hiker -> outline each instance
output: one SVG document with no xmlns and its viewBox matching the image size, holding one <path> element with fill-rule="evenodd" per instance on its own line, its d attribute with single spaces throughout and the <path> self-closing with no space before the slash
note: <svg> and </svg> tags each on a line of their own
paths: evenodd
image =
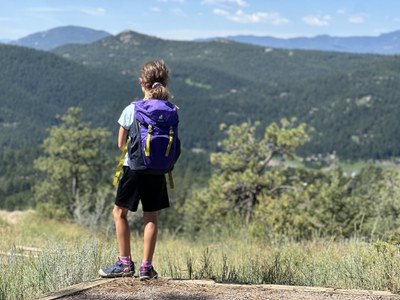
<svg viewBox="0 0 400 300">
<path fill-rule="evenodd" d="M 152 114 L 163 112 L 157 116 L 158 121 L 164 121 L 168 119 L 174 119 L 174 126 L 177 126 L 178 120 L 177 109 L 169 100 L 170 96 L 167 86 L 169 79 L 169 72 L 163 60 L 156 60 L 145 63 L 140 71 L 139 80 L 144 96 L 143 100 L 133 102 L 124 109 L 118 121 L 120 126 L 118 136 L 118 146 L 122 151 L 129 144 L 128 154 L 123 158 L 122 176 L 119 182 L 113 213 L 116 231 L 119 254 L 117 262 L 113 265 L 107 268 L 99 270 L 99 276 L 104 277 L 116 277 L 133 275 L 135 271 L 135 266 L 132 260 L 130 242 L 130 230 L 127 218 L 128 211 L 137 211 L 139 202 L 141 202 L 143 213 L 144 230 L 143 259 L 140 265 L 139 272 L 139 280 L 153 279 L 159 277 L 152 264 L 153 256 L 155 250 L 158 230 L 157 223 L 157 212 L 170 206 L 165 177 L 165 173 L 171 169 L 180 152 L 180 144 L 177 138 L 177 128 L 172 126 L 168 126 L 166 140 L 168 150 L 162 150 L 165 157 L 172 151 L 174 156 L 167 167 L 163 166 L 156 171 L 150 170 L 146 173 L 146 169 L 150 162 L 138 167 L 134 167 L 139 163 L 132 157 L 138 156 L 138 145 L 134 142 L 141 143 L 140 135 L 144 129 L 148 138 L 148 143 L 144 142 L 145 160 L 152 158 L 161 146 L 154 140 L 149 138 L 151 134 L 157 135 L 158 128 L 154 134 L 151 125 L 143 125 L 146 121 L 140 121 L 139 113 L 145 114 L 149 106 L 157 106 Z M 170 110 L 168 113 L 164 109 Z"/>
</svg>

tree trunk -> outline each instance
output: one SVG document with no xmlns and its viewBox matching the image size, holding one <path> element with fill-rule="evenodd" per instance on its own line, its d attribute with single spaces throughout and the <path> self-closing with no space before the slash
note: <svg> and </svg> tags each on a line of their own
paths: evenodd
<svg viewBox="0 0 400 300">
<path fill-rule="evenodd" d="M 72 217 L 73 213 L 74 207 L 74 205 L 77 199 L 79 191 L 78 178 L 76 175 L 72 177 L 71 193 L 71 197 L 69 197 L 68 206 L 67 208 Z"/>
</svg>

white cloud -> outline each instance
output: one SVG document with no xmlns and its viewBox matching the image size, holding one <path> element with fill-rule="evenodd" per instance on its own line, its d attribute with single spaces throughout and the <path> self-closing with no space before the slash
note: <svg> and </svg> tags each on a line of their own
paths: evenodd
<svg viewBox="0 0 400 300">
<path fill-rule="evenodd" d="M 346 14 L 346 10 L 344 9 L 338 9 L 337 12 L 337 14 L 342 15 Z"/>
<path fill-rule="evenodd" d="M 231 15 L 227 16 L 228 19 L 239 23 L 267 23 L 275 25 L 280 25 L 284 24 L 289 23 L 289 20 L 283 17 L 278 13 L 274 12 L 269 13 L 265 12 L 256 12 L 251 14 L 247 14 L 242 11 L 243 10 L 239 10 L 233 15 Z"/>
<path fill-rule="evenodd" d="M 244 0 L 203 0 L 200 4 L 211 5 L 226 7 L 235 6 L 241 7 L 245 7 L 248 6 L 247 2 Z"/>
<path fill-rule="evenodd" d="M 322 15 L 324 16 L 318 15 L 310 15 L 302 18 L 303 22 L 313 26 L 327 26 L 330 24 L 331 18 L 329 15 Z"/>
<path fill-rule="evenodd" d="M 161 12 L 161 9 L 158 7 L 152 7 L 151 6 L 150 11 L 157 13 Z"/>
<path fill-rule="evenodd" d="M 213 9 L 213 13 L 218 16 L 222 16 L 231 21 L 244 24 L 257 23 L 267 23 L 275 25 L 280 25 L 290 23 L 290 21 L 276 12 L 262 12 L 262 11 L 250 13 L 244 11 L 245 7 L 249 6 L 246 0 L 202 0 L 201 3 L 203 5 L 211 5 L 217 7 Z"/>
<path fill-rule="evenodd" d="M 222 9 L 217 8 L 213 10 L 213 12 L 215 15 L 224 16 L 228 16 L 231 14 L 227 11 Z"/>
<path fill-rule="evenodd" d="M 289 20 L 283 17 L 279 13 L 273 12 L 270 13 L 266 12 L 256 12 L 251 14 L 247 14 L 241 10 L 238 10 L 233 14 L 226 10 L 217 8 L 213 10 L 214 15 L 222 16 L 232 21 L 245 24 L 252 23 L 267 23 L 275 25 L 280 25 L 284 24 L 289 23 Z"/>
<path fill-rule="evenodd" d="M 349 22 L 355 24 L 360 24 L 364 23 L 365 19 L 367 15 L 365 14 L 353 14 L 355 15 L 351 15 L 348 19 Z"/>
<path fill-rule="evenodd" d="M 95 16 L 99 16 L 104 15 L 106 14 L 106 10 L 102 8 L 98 7 L 99 8 L 83 8 L 79 9 L 79 11 L 85 14 Z"/>
</svg>

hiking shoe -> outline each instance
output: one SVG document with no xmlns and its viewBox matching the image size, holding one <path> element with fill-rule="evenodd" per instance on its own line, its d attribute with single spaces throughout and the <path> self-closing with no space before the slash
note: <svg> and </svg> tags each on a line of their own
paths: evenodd
<svg viewBox="0 0 400 300">
<path fill-rule="evenodd" d="M 108 278 L 118 277 L 129 276 L 133 276 L 135 267 L 133 262 L 131 261 L 131 265 L 127 265 L 123 264 L 119 259 L 115 264 L 109 267 L 104 269 L 100 269 L 98 273 L 101 277 Z"/>
<path fill-rule="evenodd" d="M 158 273 L 154 270 L 153 266 L 149 266 L 145 267 L 140 267 L 139 274 L 140 281 L 141 280 L 155 279 L 158 277 Z"/>
</svg>

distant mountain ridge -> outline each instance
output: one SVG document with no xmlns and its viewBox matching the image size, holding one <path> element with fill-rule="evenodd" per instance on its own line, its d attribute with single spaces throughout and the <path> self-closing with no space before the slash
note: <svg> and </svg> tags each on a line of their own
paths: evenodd
<svg viewBox="0 0 400 300">
<path fill-rule="evenodd" d="M 32 34 L 18 40 L 9 42 L 9 44 L 37 49 L 38 50 L 43 50 L 48 51 L 67 44 L 86 44 L 94 42 L 103 38 L 111 36 L 111 34 L 105 31 L 76 26 L 64 26 L 62 27 L 58 27 L 45 31 Z"/>
<path fill-rule="evenodd" d="M 325 35 L 320 35 L 313 37 L 298 37 L 285 39 L 268 36 L 240 35 L 221 37 L 213 37 L 194 40 L 200 42 L 215 40 L 227 40 L 260 46 L 266 47 L 288 49 L 310 50 L 344 52 L 366 54 L 382 54 L 391 55 L 400 54 L 400 30 L 383 34 L 376 36 L 362 36 L 340 37 Z M 106 31 L 77 26 L 63 26 L 35 33 L 14 41 L 7 39 L 0 39 L 0 43 L 10 44 L 48 51 L 68 44 L 89 44 L 112 35 Z"/>
<path fill-rule="evenodd" d="M 391 55 L 400 53 L 400 30 L 389 33 L 382 34 L 376 37 L 372 36 L 337 37 L 326 35 L 321 35 L 313 37 L 301 37 L 285 39 L 266 36 L 239 35 L 216 38 L 204 39 L 204 41 L 223 39 L 250 44 L 267 47 L 289 49 L 313 50 L 326 51 L 333 51 L 340 52 L 382 54 Z"/>
</svg>

